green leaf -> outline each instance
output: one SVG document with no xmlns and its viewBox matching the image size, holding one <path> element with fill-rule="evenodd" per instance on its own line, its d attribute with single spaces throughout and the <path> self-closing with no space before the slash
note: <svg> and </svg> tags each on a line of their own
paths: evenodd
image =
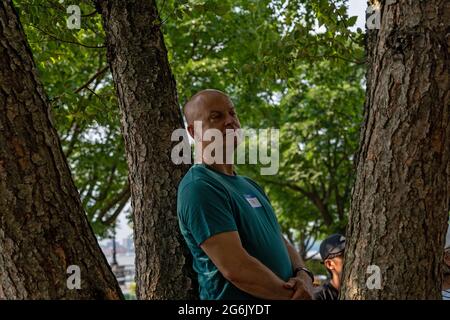
<svg viewBox="0 0 450 320">
<path fill-rule="evenodd" d="M 355 25 L 357 21 L 358 17 L 359 16 L 354 16 L 350 17 L 347 21 L 348 28 L 349 27 L 351 27 Z"/>
</svg>

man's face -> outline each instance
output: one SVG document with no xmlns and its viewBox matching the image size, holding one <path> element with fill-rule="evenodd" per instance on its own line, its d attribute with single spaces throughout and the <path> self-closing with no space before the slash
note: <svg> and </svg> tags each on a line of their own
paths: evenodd
<svg viewBox="0 0 450 320">
<path fill-rule="evenodd" d="M 208 98 L 208 102 L 204 105 L 203 120 L 203 131 L 210 129 L 217 129 L 221 131 L 225 136 L 226 133 L 226 129 L 230 129 L 235 130 L 240 128 L 240 123 L 237 116 L 235 109 L 231 101 L 226 96 L 220 95 L 215 95 Z"/>
<path fill-rule="evenodd" d="M 335 269 L 339 276 L 340 277 L 341 277 L 343 269 L 343 256 L 341 256 L 333 258 L 335 265 Z"/>
<path fill-rule="evenodd" d="M 444 253 L 444 266 L 443 270 L 444 272 L 444 276 L 450 276 L 450 249 L 447 249 Z"/>
<path fill-rule="evenodd" d="M 201 121 L 201 132 L 197 132 L 199 131 L 195 124 L 190 124 L 188 128 L 189 131 L 196 141 L 202 143 L 203 148 L 212 143 L 211 139 L 205 137 L 206 130 L 214 129 L 219 130 L 222 135 L 224 146 L 226 146 L 227 138 L 227 129 L 229 135 L 231 130 L 232 131 L 240 129 L 240 123 L 233 105 L 231 101 L 227 96 L 220 94 L 211 94 L 203 98 L 202 104 L 196 121 Z M 237 138 L 228 139 L 234 141 L 233 148 L 237 146 Z"/>
<path fill-rule="evenodd" d="M 326 259 L 324 263 L 327 269 L 331 270 L 331 272 L 336 273 L 339 277 L 340 278 L 342 274 L 343 266 L 343 255 L 328 259 Z"/>
</svg>

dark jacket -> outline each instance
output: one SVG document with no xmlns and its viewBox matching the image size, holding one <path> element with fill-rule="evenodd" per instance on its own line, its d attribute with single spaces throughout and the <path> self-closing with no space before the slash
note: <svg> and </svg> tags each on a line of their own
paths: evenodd
<svg viewBox="0 0 450 320">
<path fill-rule="evenodd" d="M 339 291 L 335 288 L 333 287 L 329 281 L 328 281 L 322 285 L 318 291 L 316 291 L 315 296 L 314 296 L 316 300 L 338 300 L 339 295 Z"/>
</svg>

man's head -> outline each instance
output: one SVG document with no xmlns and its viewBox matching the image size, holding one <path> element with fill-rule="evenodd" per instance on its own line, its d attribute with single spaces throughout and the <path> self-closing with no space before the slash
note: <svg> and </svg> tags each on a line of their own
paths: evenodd
<svg viewBox="0 0 450 320">
<path fill-rule="evenodd" d="M 329 273 L 334 277 L 341 278 L 343 267 L 343 258 L 345 247 L 345 236 L 338 234 L 333 234 L 327 238 L 321 243 L 320 248 L 320 254 L 324 265 Z"/>
<path fill-rule="evenodd" d="M 201 143 L 203 149 L 212 142 L 210 138 L 205 138 L 205 133 L 210 129 L 215 129 L 221 132 L 224 145 L 226 144 L 226 134 L 233 130 L 240 129 L 240 124 L 233 104 L 229 97 L 224 93 L 220 91 L 212 89 L 206 89 L 195 94 L 186 104 L 184 108 L 184 113 L 187 124 L 187 130 L 197 143 Z M 236 147 L 237 141 L 233 139 L 231 141 L 235 141 L 232 148 Z"/>
</svg>

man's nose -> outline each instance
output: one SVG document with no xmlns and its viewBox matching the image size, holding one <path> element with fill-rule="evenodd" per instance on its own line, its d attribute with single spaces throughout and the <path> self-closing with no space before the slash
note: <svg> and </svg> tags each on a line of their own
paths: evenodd
<svg viewBox="0 0 450 320">
<path fill-rule="evenodd" d="M 231 114 L 227 114 L 227 116 L 225 122 L 225 126 L 228 127 L 235 128 L 237 125 L 237 121 L 236 117 L 235 117 L 232 115 Z"/>
</svg>

